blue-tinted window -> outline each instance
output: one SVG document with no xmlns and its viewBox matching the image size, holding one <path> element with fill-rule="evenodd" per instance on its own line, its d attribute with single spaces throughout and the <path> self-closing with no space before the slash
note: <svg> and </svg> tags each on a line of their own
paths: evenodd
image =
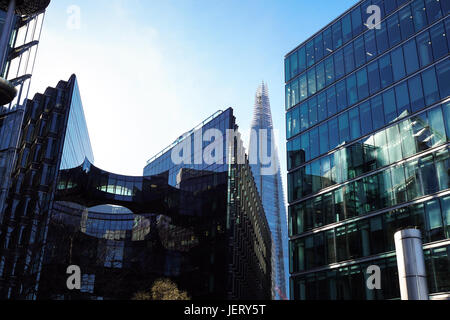
<svg viewBox="0 0 450 320">
<path fill-rule="evenodd" d="M 331 29 L 330 27 L 323 32 L 324 50 L 324 54 L 327 55 L 333 52 L 333 46 Z"/>
<path fill-rule="evenodd" d="M 446 32 L 447 44 L 450 49 L 450 18 L 447 18 L 445 21 L 446 28 Z"/>
<path fill-rule="evenodd" d="M 426 105 L 430 105 L 434 103 L 439 100 L 439 93 L 438 86 L 436 78 L 435 68 L 433 67 L 429 69 L 428 69 L 422 73 L 422 79 Z"/>
<path fill-rule="evenodd" d="M 318 113 L 317 98 L 315 97 L 309 100 L 309 118 L 310 126 L 314 126 L 318 121 Z"/>
<path fill-rule="evenodd" d="M 328 152 L 329 148 L 329 141 L 328 143 L 329 137 L 328 126 L 327 122 L 319 127 L 320 145 L 320 154 L 324 154 Z"/>
<path fill-rule="evenodd" d="M 335 77 L 334 74 L 334 66 L 333 57 L 331 56 L 325 60 L 325 64 L 326 80 L 326 85 L 328 85 L 334 82 Z"/>
<path fill-rule="evenodd" d="M 322 90 L 325 86 L 326 84 L 326 80 L 324 63 L 322 62 L 316 66 L 317 85 L 317 91 L 318 91 Z"/>
<path fill-rule="evenodd" d="M 292 106 L 293 106 L 299 103 L 299 95 L 298 78 L 291 83 L 291 102 Z"/>
<path fill-rule="evenodd" d="M 354 54 L 353 47 L 353 43 L 349 43 L 344 49 L 345 70 L 345 71 L 347 74 L 354 70 L 355 66 Z"/>
<path fill-rule="evenodd" d="M 413 113 L 419 110 L 424 107 L 424 99 L 422 85 L 420 74 L 408 80 L 408 84 L 411 102 L 411 108 Z"/>
<path fill-rule="evenodd" d="M 285 82 L 289 81 L 290 79 L 290 57 L 287 57 L 285 60 Z M 287 107 L 287 104 L 286 105 Z"/>
<path fill-rule="evenodd" d="M 291 79 L 295 77 L 298 73 L 299 72 L 298 67 L 298 61 L 297 52 L 295 52 L 295 53 L 291 55 Z"/>
<path fill-rule="evenodd" d="M 333 40 L 333 47 L 334 49 L 338 49 L 342 44 L 342 29 L 341 20 L 339 20 L 332 26 Z"/>
<path fill-rule="evenodd" d="M 361 100 L 365 98 L 369 95 L 369 90 L 368 81 L 367 72 L 366 68 L 364 68 L 357 72 L 357 78 L 358 94 L 359 100 Z"/>
<path fill-rule="evenodd" d="M 431 63 L 433 59 L 431 43 L 430 37 L 428 32 L 424 32 L 416 37 L 417 47 L 419 55 L 420 66 L 423 67 Z"/>
<path fill-rule="evenodd" d="M 300 73 L 306 70 L 306 51 L 304 45 L 303 47 L 299 49 L 298 53 L 299 67 L 299 71 Z"/>
<path fill-rule="evenodd" d="M 388 14 L 395 10 L 397 8 L 396 1 L 394 0 L 395 1 L 391 1 L 387 0 L 389 1 L 385 1 L 385 8 L 386 14 Z"/>
<path fill-rule="evenodd" d="M 330 149 L 332 149 L 336 148 L 339 144 L 339 135 L 337 118 L 333 118 L 328 122 L 329 128 L 329 141 Z"/>
<path fill-rule="evenodd" d="M 397 117 L 397 109 L 395 96 L 394 91 L 393 89 L 389 89 L 389 90 L 383 93 L 383 102 L 385 118 L 386 123 L 389 123 L 394 121 Z"/>
<path fill-rule="evenodd" d="M 320 144 L 319 137 L 319 131 L 317 127 L 310 131 L 310 141 L 311 155 L 311 159 L 313 159 L 319 156 L 319 152 L 320 148 L 319 149 Z"/>
<path fill-rule="evenodd" d="M 317 98 L 318 100 L 318 120 L 321 121 L 325 120 L 328 116 L 327 105 L 327 99 L 326 92 L 323 92 L 319 94 Z"/>
<path fill-rule="evenodd" d="M 402 39 L 404 40 L 411 36 L 414 32 L 413 20 L 411 18 L 412 16 L 411 11 L 409 6 L 407 6 L 402 9 L 399 12 L 400 27 L 401 29 Z"/>
<path fill-rule="evenodd" d="M 424 0 L 415 0 L 411 5 L 413 13 L 413 17 L 415 30 L 417 32 L 424 28 L 427 24 L 426 10 L 425 9 Z"/>
<path fill-rule="evenodd" d="M 431 23 L 442 17 L 442 14 L 440 6 L 440 0 L 425 0 L 426 10 L 427 15 L 429 23 Z M 443 0 L 444 2 L 446 1 L 444 0 Z"/>
<path fill-rule="evenodd" d="M 310 143 L 309 132 L 307 132 L 301 135 L 301 149 L 304 151 L 305 155 L 305 162 L 307 162 L 311 160 L 310 149 Z"/>
<path fill-rule="evenodd" d="M 443 23 L 439 23 L 431 28 L 430 27 L 430 32 L 433 50 L 434 58 L 436 60 L 448 53 L 447 44 L 446 34 L 445 32 Z"/>
<path fill-rule="evenodd" d="M 391 65 L 390 55 L 386 55 L 379 59 L 380 76 L 382 88 L 384 88 L 392 84 L 393 80 L 392 66 Z"/>
<path fill-rule="evenodd" d="M 384 115 L 383 104 L 382 97 L 379 95 L 371 99 L 372 118 L 373 120 L 373 128 L 375 131 L 382 127 L 383 127 L 385 118 Z"/>
<path fill-rule="evenodd" d="M 346 78 L 347 88 L 347 92 L 348 104 L 351 105 L 352 105 L 358 101 L 357 91 L 356 76 L 357 75 L 353 74 Z"/>
<path fill-rule="evenodd" d="M 398 114 L 401 116 L 405 116 L 411 113 L 408 88 L 406 81 L 395 87 L 396 96 L 397 108 Z"/>
<path fill-rule="evenodd" d="M 300 105 L 300 121 L 301 131 L 303 131 L 309 128 L 309 110 L 308 103 L 302 103 L 304 104 Z"/>
<path fill-rule="evenodd" d="M 405 77 L 406 73 L 404 59 L 403 54 L 403 50 L 400 46 L 398 48 L 391 52 L 391 56 L 393 71 L 394 81 L 397 81 Z"/>
<path fill-rule="evenodd" d="M 286 110 L 290 108 L 291 107 L 290 90 L 290 84 L 287 84 L 285 88 L 285 100 Z"/>
<path fill-rule="evenodd" d="M 315 62 L 315 54 L 314 43 L 311 39 L 306 45 L 306 55 L 307 67 L 308 67 L 312 66 Z"/>
<path fill-rule="evenodd" d="M 441 1 L 442 8 L 443 12 L 444 15 L 450 12 L 450 2 L 443 0 L 445 1 Z"/>
<path fill-rule="evenodd" d="M 318 61 L 323 58 L 324 55 L 323 40 L 322 34 L 317 35 L 314 40 L 315 52 L 315 60 Z"/>
<path fill-rule="evenodd" d="M 391 47 L 397 44 L 401 41 L 401 34 L 399 22 L 397 14 L 394 15 L 387 19 L 388 34 L 390 45 Z"/>
<path fill-rule="evenodd" d="M 449 96 L 450 96 L 450 60 L 446 58 L 446 60 L 440 63 L 436 66 L 436 69 L 438 77 L 438 81 L 441 99 L 443 99 Z"/>
<path fill-rule="evenodd" d="M 339 79 L 345 75 L 344 59 L 343 54 L 343 50 L 341 50 L 334 55 L 335 74 L 336 79 Z"/>
<path fill-rule="evenodd" d="M 366 54 L 364 46 L 364 37 L 360 36 L 362 37 L 360 37 L 354 41 L 354 45 L 355 59 L 356 67 L 360 67 L 362 65 L 366 62 Z"/>
<path fill-rule="evenodd" d="M 342 111 L 343 110 L 347 107 L 347 96 L 346 91 L 345 80 L 342 80 L 336 84 L 336 92 L 337 106 L 338 112 Z"/>
<path fill-rule="evenodd" d="M 344 114 L 340 115 L 338 119 L 339 125 L 339 134 L 340 144 L 350 141 L 350 130 L 348 118 L 348 114 L 346 111 Z"/>
<path fill-rule="evenodd" d="M 316 92 L 316 79 L 315 68 L 313 68 L 307 72 L 308 82 L 308 94 L 309 96 L 315 94 Z"/>
<path fill-rule="evenodd" d="M 294 136 L 300 132 L 299 117 L 299 110 L 300 109 L 296 108 L 292 111 L 292 129 L 291 133 L 293 137 Z"/>
<path fill-rule="evenodd" d="M 375 30 L 369 30 L 368 32 L 364 34 L 365 47 L 366 51 L 366 57 L 368 61 L 374 58 L 377 54 L 376 44 L 375 37 Z"/>
<path fill-rule="evenodd" d="M 361 126 L 361 133 L 363 136 L 373 131 L 372 118 L 370 102 L 366 102 L 362 104 L 361 104 L 359 108 L 360 108 Z"/>
<path fill-rule="evenodd" d="M 300 99 L 300 101 L 301 101 L 305 100 L 308 96 L 308 86 L 307 81 L 306 74 L 304 74 L 300 76 L 299 81 Z"/>
<path fill-rule="evenodd" d="M 351 18 L 350 14 L 348 14 L 342 18 L 342 24 L 343 42 L 345 43 L 350 40 L 351 40 L 352 36 L 352 31 Z"/>
<path fill-rule="evenodd" d="M 380 90 L 381 88 L 380 73 L 379 75 L 378 61 L 375 61 L 370 64 L 369 64 L 367 68 L 368 70 L 369 82 L 370 94 L 372 94 Z"/>
<path fill-rule="evenodd" d="M 445 116 L 443 116 L 446 128 L 447 141 L 450 141 L 450 102 L 446 102 L 448 103 L 442 105 L 443 115 Z M 448 222 L 450 223 L 450 219 Z"/>
<path fill-rule="evenodd" d="M 380 26 L 381 28 L 380 30 L 376 29 L 376 38 L 377 44 L 378 54 L 381 54 L 386 51 L 389 47 L 388 37 L 387 32 L 386 22 L 383 21 Z"/>
<path fill-rule="evenodd" d="M 411 74 L 419 69 L 419 63 L 417 53 L 416 44 L 415 39 L 412 39 L 404 45 L 404 55 L 406 67 L 407 74 Z"/>
<path fill-rule="evenodd" d="M 360 137 L 361 133 L 360 122 L 359 109 L 360 108 L 356 107 L 349 111 L 350 132 L 350 136 L 351 140 L 354 140 Z"/>
<path fill-rule="evenodd" d="M 363 26 L 361 14 L 361 10 L 360 6 L 359 6 L 352 10 L 351 14 L 352 22 L 353 36 L 355 36 L 362 32 L 363 28 Z"/>
<path fill-rule="evenodd" d="M 286 116 L 286 134 L 288 139 L 292 137 L 292 111 L 289 111 Z"/>
<path fill-rule="evenodd" d="M 337 108 L 336 93 L 334 85 L 333 87 L 330 87 L 327 91 L 327 100 L 328 116 L 331 116 L 337 113 Z"/>
</svg>

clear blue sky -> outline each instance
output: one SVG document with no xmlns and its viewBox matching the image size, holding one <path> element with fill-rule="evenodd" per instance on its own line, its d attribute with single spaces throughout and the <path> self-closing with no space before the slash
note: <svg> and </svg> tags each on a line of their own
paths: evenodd
<svg viewBox="0 0 450 320">
<path fill-rule="evenodd" d="M 280 154 L 283 171 L 286 167 L 285 143 L 284 74 L 283 56 L 357 2 L 356 0 L 170 0 L 53 0 L 48 10 L 40 44 L 31 93 L 43 91 L 47 86 L 54 86 L 61 79 L 68 79 L 72 73 L 77 74 L 97 166 L 117 173 L 140 175 L 147 160 L 182 134 L 219 109 L 233 107 L 242 131 L 249 130 L 255 91 L 262 80 L 268 82 L 275 126 L 280 130 Z M 66 26 L 69 16 L 66 9 L 75 4 L 81 9 L 81 29 L 71 29 Z"/>
</svg>

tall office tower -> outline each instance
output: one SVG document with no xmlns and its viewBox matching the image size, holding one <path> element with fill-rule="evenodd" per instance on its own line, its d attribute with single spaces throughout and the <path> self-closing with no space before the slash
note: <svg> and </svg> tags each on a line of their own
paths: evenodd
<svg viewBox="0 0 450 320">
<path fill-rule="evenodd" d="M 289 263 L 287 252 L 288 252 L 288 230 L 285 201 L 280 170 L 278 153 L 274 139 L 274 130 L 267 85 L 262 83 L 258 89 L 256 95 L 249 147 L 249 156 L 257 161 L 250 161 L 253 174 L 258 190 L 260 194 L 271 232 L 273 242 L 272 257 L 273 295 L 277 300 L 283 299 L 287 299 L 286 280 L 289 273 L 288 267 Z M 261 155 L 268 156 L 269 162 L 266 163 Z"/>
<path fill-rule="evenodd" d="M 394 241 L 394 231 L 412 226 L 422 230 L 429 287 L 432 298 L 445 297 L 450 291 L 450 183 L 449 147 L 450 129 L 450 1 L 426 0 L 367 1 L 359 2 L 295 49 L 285 56 L 287 127 L 291 294 L 292 299 L 395 299 L 400 297 Z M 372 264 L 381 267 L 381 290 L 370 290 L 366 284 L 367 270 Z M 373 21 L 368 13 L 368 5 L 376 5 L 380 8 L 381 19 L 375 28 L 370 28 Z"/>
<path fill-rule="evenodd" d="M 20 129 L 20 138 L 18 146 L 19 153 L 12 175 L 12 181 L 8 194 L 3 222 L 0 227 L 0 299 L 36 299 L 38 291 L 45 251 L 48 246 L 47 238 L 49 221 L 53 208 L 59 170 L 77 167 L 87 159 L 92 162 L 93 156 L 76 79 L 73 75 L 68 82 L 60 81 L 56 88 L 48 88 L 44 94 L 36 94 L 32 100 L 27 100 L 24 111 L 24 120 Z"/>
<path fill-rule="evenodd" d="M 3 0 L 0 3 L 0 119 L 0 223 L 1 225 L 7 190 L 11 182 L 10 178 L 17 152 L 17 146 L 24 109 L 24 102 L 28 95 L 31 77 L 33 72 L 44 16 L 44 12 L 50 1 L 44 0 L 10 1 Z"/>
</svg>

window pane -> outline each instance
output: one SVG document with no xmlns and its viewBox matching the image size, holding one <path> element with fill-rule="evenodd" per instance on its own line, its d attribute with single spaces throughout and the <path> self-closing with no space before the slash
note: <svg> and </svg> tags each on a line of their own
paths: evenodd
<svg viewBox="0 0 450 320">
<path fill-rule="evenodd" d="M 299 133 L 300 131 L 299 114 L 299 108 L 295 108 L 292 113 L 292 132 L 291 130 L 292 136 L 293 136 Z"/>
<path fill-rule="evenodd" d="M 306 55 L 307 67 L 309 67 L 313 65 L 315 61 L 315 54 L 314 43 L 311 39 L 306 45 Z"/>
<path fill-rule="evenodd" d="M 310 151 L 310 146 L 309 142 L 310 142 L 309 136 L 309 132 L 308 132 L 301 135 L 301 148 L 304 152 L 305 156 L 305 162 L 307 162 L 311 160 Z"/>
<path fill-rule="evenodd" d="M 362 135 L 366 135 L 371 132 L 372 132 L 372 119 L 370 103 L 366 102 L 360 105 L 361 123 L 361 127 Z"/>
<path fill-rule="evenodd" d="M 368 83 L 367 72 L 365 68 L 364 68 L 357 72 L 357 76 L 358 94 L 359 100 L 361 100 L 365 98 L 369 95 L 369 90 Z"/>
<path fill-rule="evenodd" d="M 349 111 L 350 128 L 351 134 L 351 140 L 354 140 L 360 137 L 361 136 L 360 123 L 359 112 L 359 108 L 357 107 Z"/>
<path fill-rule="evenodd" d="M 316 93 L 316 79 L 315 68 L 313 68 L 307 72 L 308 82 L 308 96 L 310 96 Z"/>
<path fill-rule="evenodd" d="M 328 116 L 331 116 L 337 113 L 337 107 L 336 94 L 335 87 L 333 86 L 327 90 L 327 100 Z"/>
<path fill-rule="evenodd" d="M 381 29 L 376 29 L 376 38 L 377 44 L 378 54 L 381 54 L 387 50 L 389 45 L 388 39 L 387 32 L 386 22 L 384 21 L 380 24 Z"/>
<path fill-rule="evenodd" d="M 320 122 L 326 119 L 328 115 L 327 106 L 327 99 L 326 92 L 323 92 L 318 95 L 318 119 Z"/>
<path fill-rule="evenodd" d="M 450 188 L 450 158 L 449 149 L 439 151 L 436 155 L 436 166 L 438 178 L 439 186 L 439 190 L 443 191 L 449 188 Z"/>
<path fill-rule="evenodd" d="M 352 23 L 353 32 L 353 36 L 355 36 L 362 32 L 363 28 L 363 26 L 361 14 L 361 9 L 359 5 L 358 7 L 354 9 L 351 13 Z"/>
<path fill-rule="evenodd" d="M 291 55 L 291 78 L 294 78 L 298 73 L 299 72 L 298 67 L 298 63 L 297 52 L 295 52 L 295 53 Z"/>
<path fill-rule="evenodd" d="M 432 132 L 431 137 L 431 147 L 434 147 L 442 144 L 446 142 L 446 136 L 444 120 L 441 108 L 440 107 L 436 107 L 429 111 L 428 112 L 428 116 L 430 128 L 431 132 Z"/>
<path fill-rule="evenodd" d="M 345 47 L 344 50 L 345 67 L 345 71 L 347 74 L 354 70 L 355 66 L 354 58 L 353 43 L 351 43 Z"/>
<path fill-rule="evenodd" d="M 421 67 L 423 67 L 431 63 L 433 59 L 431 43 L 430 37 L 428 32 L 425 32 L 421 34 L 416 38 L 419 55 L 419 58 Z"/>
<path fill-rule="evenodd" d="M 299 72 L 302 72 L 306 70 L 306 51 L 304 45 L 303 47 L 299 49 L 298 53 L 299 65 Z"/>
<path fill-rule="evenodd" d="M 412 6 L 413 16 L 415 31 L 417 32 L 423 28 L 427 25 L 426 11 L 425 9 L 424 0 L 417 0 L 412 3 Z"/>
<path fill-rule="evenodd" d="M 342 44 L 342 29 L 341 20 L 339 20 L 332 26 L 333 38 L 333 45 L 334 49 L 338 49 Z"/>
<path fill-rule="evenodd" d="M 285 82 L 289 81 L 290 79 L 290 57 L 289 57 L 285 59 Z"/>
<path fill-rule="evenodd" d="M 343 43 L 345 43 L 350 40 L 351 40 L 352 36 L 352 31 L 351 18 L 350 14 L 348 14 L 342 18 L 342 27 L 343 39 Z"/>
<path fill-rule="evenodd" d="M 384 116 L 383 105 L 381 96 L 374 97 L 376 98 L 371 99 L 372 116 L 373 122 L 373 128 L 375 131 L 382 127 L 384 124 Z"/>
<path fill-rule="evenodd" d="M 330 57 L 325 60 L 326 82 L 327 86 L 328 85 L 334 82 L 334 66 L 333 57 Z"/>
<path fill-rule="evenodd" d="M 449 96 L 450 94 L 450 60 L 448 59 L 447 59 L 436 66 L 436 68 L 441 99 L 443 99 Z"/>
<path fill-rule="evenodd" d="M 350 131 L 348 119 L 348 114 L 347 112 L 340 116 L 339 117 L 339 132 L 340 144 L 350 141 Z"/>
<path fill-rule="evenodd" d="M 301 131 L 303 131 L 309 128 L 309 110 L 308 103 L 302 103 L 304 104 L 300 105 L 300 123 Z"/>
<path fill-rule="evenodd" d="M 425 99 L 426 105 L 430 105 L 434 103 L 439 100 L 439 93 L 438 88 L 435 71 L 434 67 L 432 67 L 422 73 L 422 79 L 425 97 Z"/>
<path fill-rule="evenodd" d="M 345 75 L 344 59 L 343 54 L 343 50 L 341 50 L 335 54 L 334 57 L 335 75 L 336 79 L 340 79 L 341 77 Z"/>
<path fill-rule="evenodd" d="M 381 89 L 381 83 L 380 76 L 379 72 L 378 61 L 374 61 L 373 63 L 369 64 L 367 68 L 368 70 L 369 80 L 370 94 L 373 94 Z"/>
<path fill-rule="evenodd" d="M 337 147 L 339 143 L 338 127 L 337 118 L 333 118 L 335 119 L 332 119 L 328 122 L 329 126 L 329 139 L 330 149 L 333 149 Z"/>
<path fill-rule="evenodd" d="M 385 119 L 386 123 L 390 123 L 396 120 L 397 118 L 397 112 L 396 101 L 394 91 L 395 90 L 391 89 L 383 93 L 383 100 Z"/>
<path fill-rule="evenodd" d="M 291 102 L 292 106 L 293 106 L 299 103 L 300 100 L 298 82 L 298 78 L 291 83 Z"/>
<path fill-rule="evenodd" d="M 421 75 L 418 75 L 408 80 L 408 84 L 411 102 L 411 108 L 413 113 L 414 113 L 424 107 L 424 103 L 425 103 L 423 94 L 422 83 L 420 76 Z"/>
<path fill-rule="evenodd" d="M 358 101 L 357 90 L 356 79 L 356 75 L 354 74 L 350 75 L 352 76 L 347 77 L 346 81 L 347 85 L 347 90 L 348 104 L 351 105 L 352 105 Z"/>
<path fill-rule="evenodd" d="M 414 27 L 412 22 L 412 18 L 411 11 L 409 6 L 406 6 L 406 7 L 399 11 L 399 15 L 400 23 L 402 38 L 404 40 L 411 36 L 414 32 Z"/>
<path fill-rule="evenodd" d="M 397 108 L 398 113 L 399 117 L 404 117 L 410 114 L 411 113 L 409 97 L 408 89 L 407 84 L 408 83 L 404 82 L 399 85 L 395 87 L 396 96 Z"/>
<path fill-rule="evenodd" d="M 310 131 L 310 139 L 311 155 L 311 159 L 313 159 L 319 156 L 319 149 L 320 151 L 319 144 L 319 132 L 317 127 Z"/>
<path fill-rule="evenodd" d="M 360 67 L 362 65 L 366 62 L 366 53 L 364 45 L 364 36 L 363 38 L 362 36 L 357 39 L 354 42 L 355 59 L 356 67 Z"/>
<path fill-rule="evenodd" d="M 393 71 L 394 81 L 397 81 L 405 77 L 406 73 L 403 54 L 403 51 L 401 47 L 400 47 L 392 51 L 391 55 Z"/>
<path fill-rule="evenodd" d="M 392 66 L 391 65 L 390 55 L 386 55 L 379 60 L 380 74 L 382 88 L 384 88 L 392 84 L 393 80 Z"/>
<path fill-rule="evenodd" d="M 448 53 L 447 45 L 446 32 L 445 32 L 443 23 L 439 23 L 431 28 L 430 31 L 431 38 L 432 44 L 433 49 L 434 59 L 437 60 L 442 57 L 446 54 Z"/>
<path fill-rule="evenodd" d="M 324 154 L 328 152 L 329 148 L 329 141 L 328 143 L 329 137 L 328 126 L 327 122 L 319 127 L 320 145 L 320 154 Z"/>
<path fill-rule="evenodd" d="M 318 118 L 317 99 L 315 96 L 314 98 L 310 99 L 308 103 L 309 107 L 309 123 L 311 127 L 318 123 Z"/>
<path fill-rule="evenodd" d="M 322 34 L 317 35 L 314 40 L 315 52 L 315 60 L 318 61 L 323 58 L 324 55 L 323 40 Z"/>
<path fill-rule="evenodd" d="M 406 64 L 406 68 L 407 74 L 411 74 L 419 69 L 419 63 L 417 54 L 416 43 L 414 39 L 412 39 L 404 45 L 404 56 Z"/>
<path fill-rule="evenodd" d="M 300 97 L 300 101 L 302 101 L 306 99 L 308 95 L 307 94 L 307 81 L 306 74 L 302 74 L 304 75 L 300 76 L 299 81 Z"/>
<path fill-rule="evenodd" d="M 392 16 L 387 20 L 388 33 L 390 45 L 391 47 L 397 44 L 401 41 L 401 34 L 399 22 L 397 14 L 396 14 Z"/>
<path fill-rule="evenodd" d="M 346 91 L 345 80 L 342 80 L 336 84 L 336 89 L 337 107 L 339 112 L 345 109 L 347 105 L 347 96 Z"/>
<path fill-rule="evenodd" d="M 375 39 L 375 31 L 373 30 L 369 30 L 368 32 L 364 34 L 364 38 L 366 51 L 366 56 L 367 60 L 370 60 L 374 58 L 377 54 L 376 44 Z"/>
<path fill-rule="evenodd" d="M 318 91 L 322 90 L 325 86 L 325 80 L 326 82 L 325 75 L 324 63 L 322 62 L 316 66 L 317 85 L 317 91 Z"/>
<path fill-rule="evenodd" d="M 431 23 L 442 17 L 442 14 L 440 6 L 440 1 L 438 0 L 425 0 L 426 10 L 429 23 Z"/>
<path fill-rule="evenodd" d="M 323 33 L 324 47 L 324 52 L 326 56 L 332 52 L 333 52 L 333 46 L 332 39 L 331 28 L 327 28 Z"/>
<path fill-rule="evenodd" d="M 447 140 L 448 142 L 450 139 L 450 102 L 447 103 L 442 105 L 442 109 L 443 111 L 445 124 L 446 128 L 446 132 Z"/>
</svg>

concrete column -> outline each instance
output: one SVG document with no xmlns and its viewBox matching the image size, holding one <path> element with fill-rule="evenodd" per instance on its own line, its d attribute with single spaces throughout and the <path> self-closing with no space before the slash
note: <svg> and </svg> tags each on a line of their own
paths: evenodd
<svg viewBox="0 0 450 320">
<path fill-rule="evenodd" d="M 414 229 L 406 229 L 395 233 L 395 241 L 401 296 L 401 300 L 429 300 L 429 296 L 426 273 L 423 249 L 422 242 L 422 238 L 420 230 Z"/>
</svg>

